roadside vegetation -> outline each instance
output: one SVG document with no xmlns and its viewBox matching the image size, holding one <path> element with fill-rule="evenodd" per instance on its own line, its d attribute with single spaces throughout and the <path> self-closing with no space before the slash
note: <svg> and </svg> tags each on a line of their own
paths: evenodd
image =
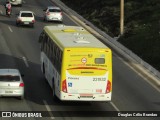
<svg viewBox="0 0 160 120">
<path fill-rule="evenodd" d="M 125 14 L 124 23 L 125 24 L 124 35 L 119 38 L 118 41 L 122 44 L 128 48 L 144 60 L 150 64 L 158 70 L 160 70 L 160 0 L 125 0 L 124 7 Z M 68 6 L 84 17 L 86 19 L 104 31 L 112 37 L 116 37 L 119 35 L 120 9 L 120 0 L 90 0 L 92 1 L 84 0 L 60 0 L 63 2 Z"/>
</svg>

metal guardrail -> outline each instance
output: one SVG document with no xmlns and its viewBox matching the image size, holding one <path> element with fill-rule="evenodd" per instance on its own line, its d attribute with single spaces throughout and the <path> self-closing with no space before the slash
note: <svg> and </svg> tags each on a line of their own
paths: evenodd
<svg viewBox="0 0 160 120">
<path fill-rule="evenodd" d="M 85 25 L 90 26 L 91 30 L 88 30 L 93 33 L 93 31 L 95 31 L 101 35 L 102 36 L 97 35 L 102 38 L 104 42 L 105 42 L 122 53 L 122 54 L 126 56 L 126 57 L 129 56 L 138 64 L 139 64 L 145 68 L 146 70 L 160 81 L 160 72 L 153 67 L 138 56 L 135 54 L 130 50 L 121 44 L 116 40 L 119 38 L 113 38 L 106 34 L 106 33 L 95 26 L 90 22 L 85 19 L 77 13 L 71 9 L 62 2 L 59 0 L 50 0 L 52 1 L 58 5 L 63 10 L 73 19 L 77 21 L 78 21 L 78 23 L 84 26 Z M 80 21 L 77 20 L 79 19 Z"/>
</svg>

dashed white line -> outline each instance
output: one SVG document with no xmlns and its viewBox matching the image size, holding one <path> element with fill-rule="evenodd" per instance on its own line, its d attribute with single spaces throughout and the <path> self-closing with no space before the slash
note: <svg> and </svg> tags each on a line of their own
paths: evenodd
<svg viewBox="0 0 160 120">
<path fill-rule="evenodd" d="M 29 65 L 27 61 L 26 57 L 22 57 L 23 60 L 27 68 L 28 66 L 29 68 Z"/>
<path fill-rule="evenodd" d="M 47 103 L 47 101 L 43 100 L 44 103 L 46 108 L 49 113 L 49 114 L 51 117 L 51 119 L 55 119 L 53 115 L 49 106 Z"/>
<path fill-rule="evenodd" d="M 11 32 L 13 32 L 13 31 L 9 25 L 8 27 Z"/>
<path fill-rule="evenodd" d="M 0 10 L 0 13 L 3 14 L 2 10 Z"/>
</svg>

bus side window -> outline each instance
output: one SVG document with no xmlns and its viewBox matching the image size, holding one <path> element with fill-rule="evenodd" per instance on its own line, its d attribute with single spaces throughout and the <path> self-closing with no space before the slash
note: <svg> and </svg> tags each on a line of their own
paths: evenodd
<svg viewBox="0 0 160 120">
<path fill-rule="evenodd" d="M 43 39 L 41 43 L 41 50 L 45 50 L 45 46 L 47 37 L 44 33 Z"/>
<path fill-rule="evenodd" d="M 58 72 L 60 73 L 61 71 L 61 60 L 60 62 L 61 56 L 61 49 L 60 51 L 59 47 L 57 47 L 56 52 L 56 58 L 55 56 L 56 60 L 56 67 Z"/>
<path fill-rule="evenodd" d="M 59 58 L 60 64 L 62 61 L 62 52 L 60 51 Z"/>
<path fill-rule="evenodd" d="M 58 47 L 56 47 L 56 48 L 56 58 L 58 61 L 59 51 Z"/>
<path fill-rule="evenodd" d="M 62 51 L 60 51 L 59 60 L 59 65 L 60 69 L 59 67 L 61 73 L 62 60 Z"/>
<path fill-rule="evenodd" d="M 53 54 L 53 45 L 51 41 L 50 46 L 50 59 L 52 62 L 53 57 L 54 59 Z"/>
<path fill-rule="evenodd" d="M 55 53 L 54 55 L 55 51 L 55 44 L 56 43 L 52 42 L 52 50 L 53 48 L 52 53 L 53 59 L 55 57 Z"/>
<path fill-rule="evenodd" d="M 46 35 L 45 41 L 43 42 L 45 42 L 44 46 L 44 50 L 48 56 L 47 48 L 48 46 L 48 37 Z"/>
<path fill-rule="evenodd" d="M 56 64 L 56 54 L 57 48 L 55 44 L 54 45 L 53 49 L 53 53 L 54 59 L 52 60 L 53 62 L 54 67 Z"/>
<path fill-rule="evenodd" d="M 55 58 L 56 55 L 56 45 L 54 43 L 53 50 L 54 48 L 53 52 Z"/>
<path fill-rule="evenodd" d="M 48 56 L 51 61 L 53 54 L 53 47 L 51 39 L 49 39 L 49 44 L 48 42 L 49 48 L 49 56 Z"/>
</svg>

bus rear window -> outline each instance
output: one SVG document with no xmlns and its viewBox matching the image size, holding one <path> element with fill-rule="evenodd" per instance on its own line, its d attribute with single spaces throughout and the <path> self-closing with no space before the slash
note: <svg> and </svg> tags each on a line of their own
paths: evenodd
<svg viewBox="0 0 160 120">
<path fill-rule="evenodd" d="M 105 59 L 103 58 L 95 58 L 95 64 L 105 64 Z"/>
</svg>

